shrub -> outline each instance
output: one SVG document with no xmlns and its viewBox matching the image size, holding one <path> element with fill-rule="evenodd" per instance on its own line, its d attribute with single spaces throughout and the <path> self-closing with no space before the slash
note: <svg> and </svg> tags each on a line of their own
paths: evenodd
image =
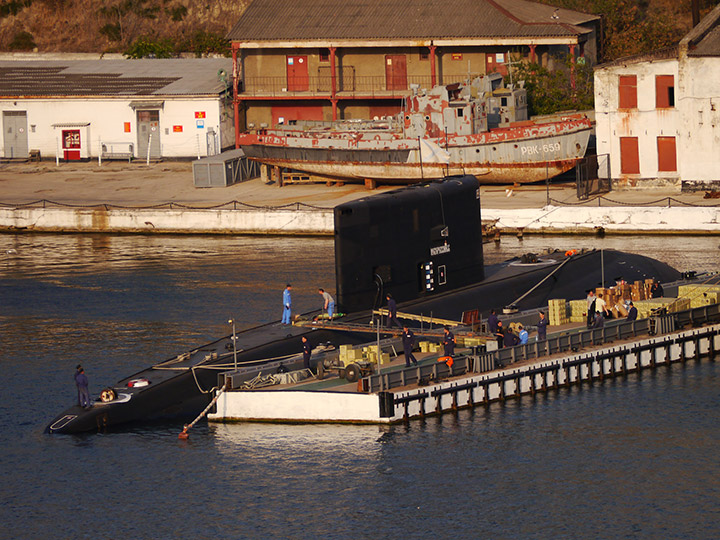
<svg viewBox="0 0 720 540">
<path fill-rule="evenodd" d="M 19 51 L 29 51 L 33 50 L 36 46 L 33 35 L 27 31 L 22 31 L 17 33 L 16 33 L 13 39 L 8 46 L 10 50 Z"/>
</svg>

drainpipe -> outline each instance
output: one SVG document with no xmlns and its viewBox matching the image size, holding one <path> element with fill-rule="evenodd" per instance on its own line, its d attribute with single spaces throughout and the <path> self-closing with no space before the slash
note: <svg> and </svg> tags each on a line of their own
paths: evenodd
<svg viewBox="0 0 720 540">
<path fill-rule="evenodd" d="M 569 44 L 571 59 L 572 59 L 571 70 L 571 86 L 574 91 L 576 88 L 576 81 L 575 64 L 576 60 L 575 55 L 575 50 L 576 44 Z"/>
<path fill-rule="evenodd" d="M 337 91 L 336 68 L 336 47 L 329 47 L 330 56 L 331 78 L 331 92 L 332 114 L 332 119 L 333 121 L 337 120 L 337 102 L 336 95 Z"/>
<path fill-rule="evenodd" d="M 431 45 L 429 46 L 430 54 L 430 59 L 431 81 L 431 87 L 435 87 L 437 83 L 436 72 L 436 47 L 431 41 Z"/>
<path fill-rule="evenodd" d="M 240 129 L 239 116 L 238 82 L 238 77 L 239 73 L 238 66 L 238 57 L 239 44 L 233 42 L 232 47 L 233 80 L 233 100 L 234 116 L 235 138 L 235 149 L 239 148 Z"/>
</svg>

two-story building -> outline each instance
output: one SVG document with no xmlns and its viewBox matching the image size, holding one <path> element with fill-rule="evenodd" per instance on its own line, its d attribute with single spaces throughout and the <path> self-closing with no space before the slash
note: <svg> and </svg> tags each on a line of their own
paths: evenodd
<svg viewBox="0 0 720 540">
<path fill-rule="evenodd" d="M 525 59 L 552 66 L 554 58 L 571 54 L 593 64 L 597 56 L 599 17 L 522 0 L 365 0 L 361 2 L 328 2 L 320 0 L 254 0 L 227 36 L 232 42 L 236 132 L 300 120 L 326 120 L 382 117 L 398 113 L 411 87 L 429 88 L 439 84 L 448 84 L 490 72 L 508 73 L 514 61 Z"/>
<path fill-rule="evenodd" d="M 670 186 L 685 190 L 705 189 L 720 181 L 720 5 L 695 27 L 677 46 L 647 54 L 624 58 L 595 68 L 595 99 L 597 146 L 598 155 L 607 155 L 607 167 L 600 171 L 601 176 L 611 178 L 614 188 L 651 188 L 659 186 Z"/>
</svg>

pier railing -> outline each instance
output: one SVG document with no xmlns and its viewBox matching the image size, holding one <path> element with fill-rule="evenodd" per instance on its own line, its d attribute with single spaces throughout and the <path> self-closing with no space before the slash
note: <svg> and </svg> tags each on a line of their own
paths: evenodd
<svg viewBox="0 0 720 540">
<path fill-rule="evenodd" d="M 663 335 L 688 326 L 697 326 L 720 322 L 720 304 L 712 304 L 674 313 L 664 314 L 633 321 L 607 321 L 604 327 L 578 331 L 570 331 L 557 335 L 551 335 L 547 340 L 509 347 L 490 352 L 483 352 L 477 347 L 472 353 L 456 356 L 452 367 L 442 362 L 401 369 L 369 376 L 361 380 L 362 390 L 369 392 L 377 392 L 414 384 L 427 385 L 449 377 L 474 373 L 482 373 L 506 367 L 517 362 L 544 357 L 563 352 L 576 352 L 584 348 L 600 346 L 622 340 L 644 336 Z M 433 395 L 444 390 L 435 390 Z M 455 391 L 459 389 L 456 385 L 452 387 Z"/>
</svg>

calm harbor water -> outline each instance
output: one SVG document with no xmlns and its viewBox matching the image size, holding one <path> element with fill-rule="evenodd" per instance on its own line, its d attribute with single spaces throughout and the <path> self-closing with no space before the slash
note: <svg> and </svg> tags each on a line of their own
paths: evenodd
<svg viewBox="0 0 720 540">
<path fill-rule="evenodd" d="M 720 367 L 710 360 L 645 374 L 394 427 L 246 425 L 199 425 L 186 443 L 176 438 L 182 426 L 173 424 L 133 427 L 99 435 L 51 436 L 41 433 L 48 421 L 75 400 L 74 365 L 85 365 L 94 395 L 113 381 L 229 331 L 227 319 L 234 316 L 242 327 L 279 318 L 283 284 L 292 282 L 295 308 L 304 311 L 319 307 L 318 286 L 334 287 L 331 239 L 50 235 L 0 235 L 0 360 L 4 380 L 0 408 L 3 436 L 0 448 L 0 538 L 684 538 L 720 538 Z M 618 248 L 659 257 L 682 270 L 716 270 L 720 251 L 717 237 L 527 237 L 521 242 L 511 237 L 486 246 L 486 263 L 528 252 L 585 247 Z"/>
</svg>

